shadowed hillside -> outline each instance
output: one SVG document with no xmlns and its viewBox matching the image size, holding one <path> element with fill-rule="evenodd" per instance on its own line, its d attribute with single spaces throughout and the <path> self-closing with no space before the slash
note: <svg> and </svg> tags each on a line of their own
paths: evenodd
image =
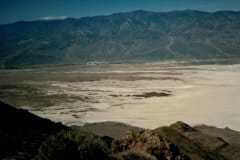
<svg viewBox="0 0 240 160">
<path fill-rule="evenodd" d="M 49 120 L 38 117 L 32 114 L 25 110 L 16 109 L 4 103 L 0 102 L 0 127 L 1 125 L 0 132 L 0 159 L 11 157 L 17 159 L 29 159 L 36 154 L 39 147 L 44 139 L 49 135 L 54 134 L 61 130 L 68 130 L 68 128 L 59 123 L 59 124 L 54 123 Z"/>
<path fill-rule="evenodd" d="M 126 13 L 118 13 L 107 16 L 86 17 L 78 19 L 70 18 L 63 20 L 41 21 L 26 22 L 22 21 L 12 24 L 0 25 L 0 64 L 4 67 L 18 67 L 47 64 L 60 63 L 74 63 L 86 61 L 118 61 L 153 60 L 180 59 L 232 58 L 239 57 L 240 29 L 240 12 L 222 11 L 212 13 L 190 10 L 166 12 L 151 12 L 139 10 Z"/>
<path fill-rule="evenodd" d="M 38 117 L 24 110 L 14 108 L 4 103 L 0 103 L 0 159 L 26 159 L 49 160 L 62 160 L 66 159 L 75 160 L 92 160 L 96 159 L 103 160 L 128 160 L 132 159 L 139 160 L 187 160 L 191 159 L 196 160 L 237 160 L 239 157 L 239 143 L 234 141 L 240 138 L 239 132 L 228 129 L 228 130 L 213 128 L 205 126 L 199 126 L 194 128 L 182 122 L 178 122 L 169 126 L 159 128 L 152 130 L 147 130 L 115 122 L 106 122 L 102 123 L 88 124 L 82 127 L 73 127 L 74 129 L 66 127 L 59 123 L 54 123 L 49 120 Z"/>
</svg>

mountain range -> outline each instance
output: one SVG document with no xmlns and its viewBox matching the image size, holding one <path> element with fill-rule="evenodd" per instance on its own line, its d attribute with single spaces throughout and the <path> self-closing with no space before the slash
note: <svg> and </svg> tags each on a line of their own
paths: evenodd
<svg viewBox="0 0 240 160">
<path fill-rule="evenodd" d="M 69 64 L 90 61 L 145 61 L 158 60 L 181 59 L 185 60 L 192 59 L 198 59 L 221 58 L 234 59 L 240 57 L 240 12 L 227 11 L 207 12 L 193 10 L 189 10 L 165 12 L 153 12 L 141 10 L 124 13 L 117 13 L 107 16 L 84 17 L 79 19 L 71 18 L 67 18 L 63 20 L 20 21 L 12 24 L 4 24 L 0 25 L 0 65 L 2 68 L 23 67 L 35 65 L 50 64 Z"/>
</svg>

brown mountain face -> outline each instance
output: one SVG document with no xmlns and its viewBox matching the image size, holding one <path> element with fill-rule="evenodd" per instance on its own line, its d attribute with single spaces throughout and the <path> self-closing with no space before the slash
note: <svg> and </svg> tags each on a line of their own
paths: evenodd
<svg viewBox="0 0 240 160">
<path fill-rule="evenodd" d="M 168 159 L 175 160 L 188 160 L 189 158 L 190 157 L 181 155 L 177 146 L 167 139 L 161 136 L 161 135 L 154 131 L 148 130 L 144 130 L 137 133 L 136 133 L 132 131 L 128 131 L 121 139 L 117 140 L 112 143 L 112 149 L 115 154 L 119 157 L 123 157 L 125 152 L 131 152 L 129 153 L 136 151 L 141 152 L 146 154 L 144 155 L 150 155 L 155 158 L 153 159 L 166 160 L 170 160 Z"/>
<path fill-rule="evenodd" d="M 130 131 L 123 133 L 122 137 L 114 140 L 112 144 L 112 150 L 115 155 L 118 159 L 122 159 L 132 157 L 137 154 L 141 154 L 146 159 L 182 159 L 205 160 L 238 160 L 239 156 L 240 143 L 238 142 L 240 132 L 235 131 L 228 129 L 220 129 L 212 127 L 204 126 L 192 127 L 182 122 L 177 122 L 169 126 L 162 127 L 152 130 L 147 130 L 141 129 L 138 131 L 134 126 L 132 131 L 128 124 L 126 126 Z M 99 123 L 94 125 L 99 129 L 101 125 L 103 131 L 104 129 L 105 123 Z M 115 133 L 114 129 L 107 135 L 111 137 L 111 132 L 115 137 Z M 87 127 L 89 130 L 94 132 L 94 130 Z M 112 124 L 116 127 L 116 123 Z M 109 128 L 110 123 L 109 121 L 108 126 Z M 121 129 L 123 126 L 121 123 Z"/>
<path fill-rule="evenodd" d="M 22 21 L 12 24 L 0 25 L 0 67 L 10 68 L 17 67 L 25 67 L 35 65 L 67 63 L 68 64 L 89 61 L 128 61 L 149 60 L 192 59 L 227 58 L 234 59 L 240 57 L 240 49 L 239 45 L 240 41 L 240 12 L 222 11 L 212 13 L 199 11 L 189 10 L 166 12 L 151 12 L 139 10 L 126 13 L 118 13 L 107 16 L 86 17 L 78 19 L 70 18 L 63 20 L 41 21 L 36 21 L 28 22 Z"/>
</svg>

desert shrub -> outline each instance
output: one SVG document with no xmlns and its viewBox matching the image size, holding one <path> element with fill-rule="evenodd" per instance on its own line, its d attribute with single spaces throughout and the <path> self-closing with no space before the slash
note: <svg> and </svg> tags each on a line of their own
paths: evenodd
<svg viewBox="0 0 240 160">
<path fill-rule="evenodd" d="M 178 148 L 178 147 L 171 143 L 169 143 L 167 147 L 169 148 L 164 149 L 165 146 L 148 146 L 148 149 L 147 147 L 146 152 L 154 156 L 158 159 L 166 159 L 166 157 L 178 157 L 176 156 L 180 155 Z"/>
<path fill-rule="evenodd" d="M 62 131 L 60 132 L 55 135 L 51 136 L 44 142 L 42 144 L 36 157 L 36 159 L 43 160 L 68 160 L 66 159 L 73 160 L 104 160 L 108 159 L 109 150 L 106 143 L 99 137 L 87 132 L 76 130 L 71 130 L 67 131 Z"/>
<path fill-rule="evenodd" d="M 149 154 L 145 152 L 139 151 L 130 150 L 128 151 L 123 152 L 113 155 L 111 158 L 111 160 L 158 160 L 153 156 L 152 156 Z"/>
</svg>

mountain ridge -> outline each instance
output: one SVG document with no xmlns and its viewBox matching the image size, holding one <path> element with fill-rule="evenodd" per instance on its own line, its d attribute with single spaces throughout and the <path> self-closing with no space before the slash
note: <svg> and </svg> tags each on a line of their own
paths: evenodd
<svg viewBox="0 0 240 160">
<path fill-rule="evenodd" d="M 208 12 L 193 10 L 176 11 L 166 12 L 152 12 L 141 10 L 131 12 L 117 13 L 105 16 L 83 17 L 78 19 L 72 18 L 67 18 L 63 20 L 57 20 L 22 21 L 11 24 L 0 25 L 0 61 L 1 67 L 16 67 L 37 65 L 61 63 L 75 63 L 89 61 L 118 61 L 141 60 L 148 61 L 178 59 L 197 59 L 220 58 L 239 58 L 240 29 L 240 12 L 236 11 L 226 11 Z"/>
<path fill-rule="evenodd" d="M 225 10 L 211 11 L 213 12 L 200 10 L 188 9 L 178 10 L 160 11 L 155 11 L 140 9 L 136 10 L 123 12 L 118 12 L 110 14 L 102 15 L 87 16 L 79 17 L 67 17 L 63 19 L 50 19 L 45 20 L 41 19 L 31 20 L 21 20 L 13 22 L 8 23 L 4 23 L 0 24 L 0 26 L 10 25 L 18 23 L 34 22 L 43 21 L 55 21 L 72 20 L 78 20 L 86 18 L 101 17 L 108 17 L 114 15 L 124 14 L 141 12 L 152 13 L 169 13 L 186 12 L 204 13 L 216 14 L 219 13 L 231 13 L 240 14 L 240 11 L 234 10 Z"/>
<path fill-rule="evenodd" d="M 103 159 L 116 160 L 139 159 L 161 159 L 165 160 L 169 159 L 186 160 L 190 159 L 199 160 L 207 159 L 216 160 L 226 159 L 231 160 L 235 160 L 239 159 L 240 153 L 239 154 L 240 142 L 238 140 L 240 136 L 240 132 L 236 131 L 209 127 L 205 126 L 197 127 L 192 127 L 185 123 L 180 121 L 168 126 L 159 127 L 153 130 L 139 128 L 125 124 L 114 122 L 103 122 L 88 124 L 80 127 L 74 126 L 71 128 L 65 126 L 60 123 L 55 123 L 49 120 L 37 116 L 25 110 L 15 108 L 4 103 L 0 102 L 0 122 L 1 126 L 0 131 L 0 159 L 36 159 L 40 160 L 67 159 L 79 160 L 84 159 Z"/>
</svg>

